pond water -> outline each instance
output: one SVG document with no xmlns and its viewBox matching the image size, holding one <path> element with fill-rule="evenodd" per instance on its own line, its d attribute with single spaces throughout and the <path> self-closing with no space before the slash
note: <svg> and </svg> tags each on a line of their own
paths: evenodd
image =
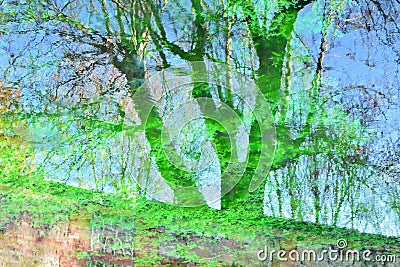
<svg viewBox="0 0 400 267">
<path fill-rule="evenodd" d="M 262 209 L 265 215 L 323 224 L 389 236 L 400 236 L 399 176 L 400 172 L 400 109 L 399 72 L 400 4 L 396 1 L 365 0 L 353 1 L 317 1 L 297 8 L 286 8 L 277 1 L 255 1 L 250 5 L 233 4 L 228 1 L 99 1 L 6 1 L 0 1 L 0 87 L 0 114 L 13 125 L 5 130 L 8 134 L 18 136 L 35 149 L 31 164 L 44 171 L 46 179 L 92 190 L 113 193 L 142 191 L 149 199 L 182 206 L 206 205 L 215 209 L 224 209 L 224 197 L 238 181 L 238 186 L 228 196 L 234 198 L 246 195 L 249 187 L 261 184 L 256 191 L 264 197 Z M 138 97 L 139 85 L 146 93 Z M 219 62 L 233 70 L 229 70 L 212 62 Z M 277 20 L 283 25 L 277 30 Z M 200 101 L 201 96 L 212 101 Z M 202 65 L 188 64 L 195 61 Z"/>
<path fill-rule="evenodd" d="M 316 103 L 312 90 L 314 76 L 320 51 L 320 44 L 315 40 L 321 40 L 319 25 L 312 30 L 309 24 L 320 20 L 321 7 L 309 6 L 301 11 L 295 24 L 295 35 L 289 46 L 288 61 L 289 68 L 284 77 L 287 81 L 284 88 L 288 97 L 286 115 L 283 119 L 289 125 L 294 127 L 290 130 L 293 140 L 301 139 L 300 149 L 314 153 L 300 155 L 296 161 L 289 162 L 271 173 L 266 185 L 264 210 L 266 215 L 286 217 L 353 228 L 365 232 L 399 236 L 399 211 L 398 207 L 399 177 L 399 98 L 400 94 L 397 82 L 399 78 L 399 48 L 395 41 L 399 33 L 392 26 L 398 23 L 396 7 L 392 7 L 390 2 L 380 5 L 368 2 L 354 7 L 343 18 L 343 22 L 335 27 L 334 37 L 327 41 L 328 48 L 324 56 L 321 94 L 322 98 Z M 308 120 L 315 121 L 310 129 L 307 124 Z M 309 131 L 311 135 L 304 137 L 301 132 Z M 309 59 L 311 63 L 305 68 L 305 58 Z M 384 15 L 376 11 L 382 8 Z M 380 31 L 384 28 L 388 29 L 386 33 Z M 370 13 L 370 17 L 365 16 L 366 13 Z"/>
</svg>

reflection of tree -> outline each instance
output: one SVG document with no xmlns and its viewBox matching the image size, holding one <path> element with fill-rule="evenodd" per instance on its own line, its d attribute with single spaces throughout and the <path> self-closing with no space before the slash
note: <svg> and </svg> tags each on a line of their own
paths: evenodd
<svg viewBox="0 0 400 267">
<path fill-rule="evenodd" d="M 319 52 L 299 58 L 292 57 L 292 44 L 297 37 L 293 30 L 297 13 L 309 1 L 281 1 L 277 2 L 259 1 L 215 1 L 211 3 L 199 0 L 183 1 L 121 1 L 91 0 L 89 6 L 79 1 L 70 1 L 65 4 L 58 1 L 41 2 L 30 0 L 30 7 L 17 6 L 21 13 L 19 19 L 8 17 L 9 22 L 19 23 L 23 20 L 36 23 L 35 34 L 44 31 L 55 39 L 45 43 L 54 50 L 64 51 L 61 56 L 48 53 L 37 55 L 35 59 L 46 56 L 55 57 L 61 62 L 53 65 L 56 69 L 51 79 L 43 79 L 48 73 L 30 76 L 35 85 L 29 91 L 32 96 L 39 97 L 36 101 L 50 105 L 62 102 L 87 104 L 89 100 L 98 95 L 114 97 L 118 92 L 127 95 L 126 81 L 131 82 L 132 87 L 138 86 L 143 75 L 143 70 L 138 59 L 144 62 L 146 75 L 149 74 L 148 66 L 158 69 L 186 60 L 190 61 L 208 59 L 225 62 L 231 66 L 253 76 L 271 103 L 273 111 L 277 114 L 277 127 L 279 146 L 274 167 L 277 169 L 286 163 L 296 161 L 304 154 L 315 160 L 316 155 L 323 154 L 332 158 L 339 153 L 353 159 L 358 147 L 350 141 L 353 128 L 349 127 L 341 137 L 334 131 L 343 126 L 346 116 L 339 117 L 337 121 L 325 119 L 333 114 L 325 111 L 328 100 L 321 98 L 320 91 L 324 57 L 328 49 L 333 24 L 341 18 L 336 15 L 345 1 L 319 1 L 323 6 L 322 27 L 313 26 L 309 29 L 320 31 Z M 306 97 L 311 103 L 307 110 L 300 106 L 302 98 L 293 98 L 293 92 L 289 92 L 291 77 L 284 71 L 291 72 L 294 67 L 314 70 L 312 81 L 312 93 Z M 288 126 L 289 106 L 304 113 L 305 120 L 296 125 Z M 214 97 L 232 104 L 232 96 L 222 88 L 216 88 Z M 256 161 L 259 144 L 253 141 L 250 162 Z M 22 56 L 18 55 L 13 58 L 4 73 L 5 77 Z M 120 104 L 114 106 L 114 115 L 124 117 Z M 381 13 L 382 5 L 373 0 L 368 6 L 375 6 Z M 89 113 L 95 119 L 99 109 L 92 108 Z M 33 28 L 14 32 L 27 35 Z M 92 163 L 94 175 L 101 171 Z M 92 160 L 98 155 L 92 151 L 88 158 Z M 42 95 L 36 92 L 46 87 L 46 94 Z M 108 165 L 104 173 L 111 173 L 112 165 Z M 37 45 L 42 41 L 38 38 L 30 43 Z M 318 191 L 314 183 L 314 197 L 318 197 Z M 312 172 L 313 180 L 318 180 L 316 172 Z M 293 134 L 291 127 L 303 134 Z M 227 77 L 228 83 L 232 83 L 232 77 Z M 351 18 L 347 18 L 349 23 L 355 23 Z M 287 101 L 292 96 L 293 105 Z M 238 104 L 235 108 L 244 110 Z M 84 130 L 86 125 L 79 124 Z M 211 92 L 204 92 L 208 97 Z M 29 49 L 34 50 L 32 44 Z"/>
<path fill-rule="evenodd" d="M 286 42 L 292 28 L 296 12 L 302 8 L 307 2 L 303 1 L 280 1 L 275 11 L 268 10 L 272 7 L 265 6 L 261 7 L 259 1 L 224 1 L 213 3 L 212 7 L 203 1 L 193 0 L 183 4 L 179 1 L 171 1 L 166 4 L 153 1 L 131 1 L 127 3 L 114 1 L 99 1 L 99 8 L 96 12 L 102 11 L 104 20 L 101 22 L 106 30 L 106 36 L 118 36 L 120 45 L 124 47 L 126 51 L 139 51 L 141 45 L 149 42 L 153 43 L 165 66 L 169 64 L 165 54 L 166 50 L 185 60 L 201 60 L 209 54 L 208 48 L 215 47 L 216 41 L 211 37 L 216 36 L 221 37 L 218 32 L 223 32 L 227 29 L 218 22 L 233 17 L 232 26 L 239 28 L 243 25 L 249 29 L 260 63 L 259 72 L 265 74 L 273 61 L 277 54 L 282 54 Z M 177 31 L 176 40 L 171 41 L 171 31 Z M 185 28 L 190 31 L 188 39 L 184 37 Z M 221 26 L 213 29 L 217 32 L 210 32 L 213 25 Z M 63 9 L 54 5 L 58 13 Z M 80 20 L 72 15 L 71 20 Z M 83 7 L 73 7 L 77 11 Z M 115 10 L 115 16 L 110 14 Z M 275 6 L 271 2 L 267 5 Z M 94 24 L 93 29 L 99 26 Z M 150 34 L 151 40 L 146 37 Z M 64 14 L 69 14 L 65 10 Z M 261 20 L 261 25 L 257 22 Z M 275 15 L 271 16 L 272 11 Z"/>
<path fill-rule="evenodd" d="M 258 61 L 258 75 L 270 77 L 268 84 L 279 82 L 281 68 L 273 62 L 279 49 L 284 49 L 287 35 L 281 33 L 283 26 L 290 30 L 296 11 L 295 2 L 287 6 L 281 3 L 276 11 L 268 10 L 267 6 L 260 8 L 257 2 L 241 1 L 231 1 L 216 3 L 211 6 L 202 1 L 194 0 L 187 3 L 188 9 L 179 1 L 174 1 L 167 4 L 154 1 L 90 1 L 94 8 L 88 11 L 80 1 L 70 1 L 66 4 L 48 1 L 46 3 L 31 1 L 36 19 L 45 19 L 54 22 L 62 22 L 66 27 L 54 27 L 54 33 L 69 39 L 76 45 L 65 48 L 68 52 L 63 55 L 67 68 L 71 68 L 68 75 L 58 77 L 54 95 L 79 102 L 89 100 L 91 94 L 112 94 L 107 85 L 103 86 L 96 72 L 111 63 L 124 73 L 129 81 L 139 77 L 141 72 L 137 67 L 136 55 L 146 61 L 146 55 L 151 55 L 150 59 L 159 60 L 154 55 L 158 54 L 164 66 L 170 65 L 171 53 L 183 60 L 201 60 L 209 56 L 212 60 L 234 61 L 237 67 L 245 66 L 256 67 L 254 61 Z M 252 59 L 250 64 L 242 59 L 239 52 L 244 46 L 242 35 L 251 36 L 248 45 L 254 46 L 256 59 Z M 88 94 L 88 84 L 95 84 L 96 89 Z M 96 19 L 87 19 L 94 17 L 93 11 L 103 14 Z M 89 49 L 80 50 L 78 45 L 86 45 Z M 190 30 L 188 37 L 182 36 L 186 29 Z M 280 87 L 271 85 L 267 88 L 276 90 Z M 267 20 L 274 26 L 268 30 Z M 261 26 L 256 25 L 258 20 L 264 21 Z M 113 84 L 116 79 L 111 79 L 108 83 Z M 272 14 L 271 18 L 267 18 L 267 14 Z M 214 55 L 211 50 L 218 51 Z M 219 49 L 224 55 L 218 54 Z M 175 4 L 178 8 L 172 9 Z M 74 49 L 80 53 L 72 52 Z M 56 46 L 53 42 L 50 46 Z"/>
<path fill-rule="evenodd" d="M 301 140 L 298 147 L 282 151 L 297 151 L 297 156 L 281 162 L 271 174 L 265 193 L 265 213 L 269 215 L 288 217 L 343 227 L 355 228 L 361 231 L 389 235 L 398 235 L 399 229 L 397 224 L 399 211 L 397 203 L 398 187 L 391 182 L 397 179 L 398 173 L 392 163 L 398 156 L 394 156 L 398 142 L 398 136 L 393 134 L 397 128 L 392 121 L 391 112 L 398 112 L 398 104 L 389 99 L 398 89 L 389 83 L 376 88 L 375 80 L 389 80 L 397 76 L 397 60 L 383 59 L 381 54 L 390 53 L 397 49 L 388 42 L 376 42 L 386 35 L 378 30 L 365 28 L 365 23 L 372 24 L 369 18 L 364 22 L 363 11 L 366 6 L 355 5 L 348 9 L 336 2 L 337 10 L 330 8 L 326 1 L 321 1 L 303 11 L 295 27 L 296 32 L 291 41 L 287 72 L 288 106 L 286 115 L 282 118 L 293 127 L 291 133 L 294 139 Z M 376 12 L 377 29 L 394 26 L 390 19 L 398 8 L 392 11 Z M 362 44 L 355 54 L 367 57 L 361 60 L 352 54 L 355 45 Z M 311 31 L 305 17 L 313 23 L 323 21 Z M 336 61 L 335 57 L 351 57 L 350 61 Z M 351 71 L 359 68 L 364 72 L 357 77 Z M 375 69 L 380 66 L 386 70 L 377 74 Z M 325 14 L 337 14 L 331 18 L 324 18 Z M 312 60 L 312 64 L 304 64 L 307 58 Z M 379 131 L 377 136 L 372 136 L 374 131 Z M 380 214 L 391 214 L 384 217 Z M 384 130 L 381 125 L 385 121 Z"/>
</svg>

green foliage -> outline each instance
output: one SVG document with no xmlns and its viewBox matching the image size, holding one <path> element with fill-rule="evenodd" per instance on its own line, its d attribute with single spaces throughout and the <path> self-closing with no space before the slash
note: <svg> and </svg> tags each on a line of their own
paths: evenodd
<svg viewBox="0 0 400 267">
<path fill-rule="evenodd" d="M 309 248 L 321 248 L 335 243 L 338 237 L 345 237 L 351 246 L 356 249 L 367 248 L 371 249 L 378 248 L 383 244 L 390 249 L 396 249 L 398 238 L 383 237 L 378 235 L 361 234 L 356 231 L 263 216 L 260 206 L 263 200 L 263 190 L 250 194 L 246 200 L 235 199 L 233 204 L 227 208 L 220 211 L 212 210 L 205 206 L 193 208 L 177 207 L 146 200 L 144 196 L 138 196 L 134 206 L 131 199 L 126 199 L 119 195 L 110 195 L 88 191 L 44 180 L 34 170 L 12 167 L 16 163 L 20 164 L 24 163 L 24 156 L 17 161 L 15 155 L 20 154 L 21 146 L 12 146 L 14 141 L 3 137 L 1 143 L 2 151 L 0 179 L 0 187 L 2 207 L 0 216 L 2 225 L 18 220 L 24 214 L 28 214 L 34 226 L 51 228 L 55 224 L 64 222 L 77 213 L 82 218 L 92 218 L 91 225 L 94 229 L 100 229 L 105 226 L 117 225 L 119 229 L 133 231 L 138 235 L 146 236 L 150 234 L 152 229 L 162 229 L 158 234 L 157 242 L 176 244 L 174 255 L 178 255 L 188 262 L 201 262 L 206 259 L 199 259 L 197 255 L 191 252 L 191 248 L 201 248 L 206 240 L 213 240 L 218 243 L 216 236 L 234 240 L 239 243 L 251 240 L 257 240 L 262 243 L 281 238 L 281 244 L 296 239 L 298 243 Z M 144 263 L 159 262 L 163 257 L 150 255 L 137 260 Z M 88 254 L 84 250 L 77 254 L 77 258 L 87 258 Z M 132 243 L 111 247 L 116 250 Z M 186 236 L 186 245 L 181 245 L 180 240 Z M 239 251 L 251 250 L 255 247 L 244 247 Z M 138 242 L 134 245 L 139 248 L 142 243 Z M 228 254 L 236 251 L 226 250 Z M 14 173 L 11 177 L 6 175 Z"/>
<path fill-rule="evenodd" d="M 370 248 L 380 248 L 383 244 L 399 254 L 398 239 L 360 233 L 356 231 L 263 216 L 262 211 L 264 188 L 252 193 L 247 193 L 248 184 L 258 161 L 261 144 L 259 128 L 254 124 L 251 129 L 249 162 L 246 172 L 235 189 L 223 199 L 223 210 L 217 211 L 207 207 L 185 208 L 147 201 L 144 196 L 120 187 L 116 195 L 89 191 L 45 180 L 43 172 L 32 167 L 33 149 L 25 144 L 17 135 L 9 135 L 10 123 L 4 115 L 0 127 L 0 200 L 2 207 L 0 211 L 0 226 L 15 222 L 27 213 L 35 227 L 48 227 L 66 221 L 73 215 L 92 218 L 90 226 L 96 229 L 112 225 L 126 231 L 133 231 L 138 236 L 150 236 L 156 228 L 159 243 L 175 242 L 176 251 L 170 254 L 188 261 L 206 263 L 204 258 L 199 258 L 192 250 L 212 243 L 219 244 L 219 239 L 226 238 L 242 244 L 251 241 L 279 240 L 284 245 L 296 240 L 298 244 L 313 248 L 326 247 L 336 242 L 339 237 L 345 237 L 353 248 L 365 248 L 366 242 Z M 368 142 L 368 137 L 363 134 L 363 127 L 357 120 L 349 116 L 340 108 L 327 108 L 328 99 L 322 99 L 318 88 L 314 88 L 309 118 L 302 134 L 293 140 L 283 115 L 277 122 L 278 143 L 273 168 L 279 168 L 289 161 L 297 161 L 301 155 L 323 155 L 341 160 L 356 156 L 358 147 Z M 271 19 L 260 13 L 251 0 L 228 1 L 228 7 L 222 10 L 222 19 L 235 17 L 246 23 L 260 56 L 268 52 L 261 65 L 265 67 L 258 74 L 257 82 L 265 95 L 271 102 L 271 109 L 277 112 L 278 106 L 284 114 L 286 107 L 279 91 L 282 65 L 287 52 L 285 48 L 287 40 L 291 38 L 296 17 L 298 1 L 279 1 L 278 10 Z M 40 121 L 40 115 L 31 123 L 51 125 L 54 132 L 61 132 L 59 138 L 68 146 L 78 143 L 83 136 L 85 146 L 77 145 L 75 152 L 82 156 L 94 157 L 94 147 L 105 145 L 104 140 L 122 131 L 121 123 L 106 123 L 95 117 L 82 116 L 80 120 L 56 117 Z M 162 121 L 153 110 L 146 124 L 146 135 L 152 149 L 150 156 L 154 158 L 163 177 L 172 184 L 187 186 L 195 184 L 193 175 L 173 166 L 166 157 L 161 142 Z M 231 149 L 229 137 L 221 125 L 213 120 L 206 119 L 207 137 L 214 142 L 223 171 L 228 163 Z M 26 22 L 37 20 L 63 22 L 90 33 L 95 31 L 78 21 L 61 14 L 40 9 L 34 0 L 21 18 Z M 343 1 L 333 1 L 331 17 L 324 32 L 332 34 L 332 19 L 339 17 L 343 9 Z M 163 258 L 155 253 L 146 258 L 137 259 L 138 264 L 160 263 Z M 197 10 L 196 15 L 201 16 L 201 20 L 219 21 L 221 17 Z M 209 96 L 209 86 L 197 86 L 193 97 Z M 11 9 L 6 12 L 0 12 L 0 21 L 3 22 L 18 14 Z M 164 39 L 159 41 L 165 48 L 180 54 L 177 46 Z M 135 51 L 131 42 L 126 39 L 121 42 L 130 54 Z M 198 55 L 190 50 L 181 58 L 198 60 Z M 112 249 L 117 250 L 132 245 L 112 243 Z M 87 251 L 76 254 L 78 258 L 89 258 Z M 226 253 L 239 253 L 225 246 Z M 68 127 L 76 125 L 77 131 L 67 131 Z M 228 95 L 226 101 L 231 105 L 232 97 Z M 198 154 L 191 154 L 192 158 L 197 158 Z M 139 43 L 145 40 L 140 36 Z M 2 33 L 8 29 L 0 29 Z M 293 201 L 294 206 L 299 204 Z"/>
</svg>

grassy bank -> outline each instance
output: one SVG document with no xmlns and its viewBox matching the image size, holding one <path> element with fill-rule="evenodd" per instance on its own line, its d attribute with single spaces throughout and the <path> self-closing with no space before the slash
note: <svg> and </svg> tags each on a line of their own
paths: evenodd
<svg viewBox="0 0 400 267">
<path fill-rule="evenodd" d="M 94 192 L 44 180 L 42 174 L 36 170 L 29 167 L 30 152 L 18 139 L 2 135 L 1 139 L 0 178 L 0 199 L 2 207 L 0 211 L 0 227 L 5 229 L 7 225 L 17 222 L 22 216 L 28 214 L 33 227 L 48 229 L 55 225 L 67 221 L 72 217 L 92 220 L 91 226 L 101 227 L 101 224 L 119 225 L 128 229 L 134 229 L 136 235 L 141 238 L 134 246 L 141 246 L 151 240 L 142 237 L 157 235 L 156 248 L 174 246 L 174 257 L 186 258 L 191 261 L 202 262 L 194 253 L 190 253 L 190 249 L 202 246 L 207 246 L 211 243 L 220 244 L 224 239 L 234 243 L 233 248 L 239 251 L 232 251 L 232 247 L 222 248 L 229 254 L 241 253 L 246 249 L 254 249 L 267 243 L 274 247 L 289 249 L 293 247 L 302 247 L 312 249 L 326 248 L 333 244 L 340 238 L 345 238 L 350 248 L 374 250 L 400 254 L 400 239 L 396 238 L 370 234 L 362 234 L 357 231 L 264 216 L 262 212 L 262 191 L 251 194 L 247 200 L 235 200 L 229 207 L 219 211 L 210 209 L 206 206 L 193 208 L 183 208 L 146 200 L 143 196 L 123 194 L 106 194 L 99 192 Z M 160 261 L 159 252 L 151 260 Z M 178 243 L 186 244 L 180 247 Z M 85 253 L 83 250 L 76 253 Z"/>
</svg>

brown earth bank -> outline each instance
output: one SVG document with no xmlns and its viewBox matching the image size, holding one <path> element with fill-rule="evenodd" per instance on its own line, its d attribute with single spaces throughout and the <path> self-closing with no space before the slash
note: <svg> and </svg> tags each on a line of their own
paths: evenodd
<svg viewBox="0 0 400 267">
<path fill-rule="evenodd" d="M 87 225 L 87 221 L 74 219 L 54 225 L 50 227 L 42 226 L 38 228 L 33 226 L 31 221 L 27 215 L 25 215 L 13 223 L 6 225 L 0 239 L 0 258 L 3 266 L 47 266 L 51 267 L 60 266 L 85 266 L 85 260 L 76 258 L 76 252 L 89 250 L 90 240 L 87 238 L 90 237 L 90 230 Z"/>
</svg>

